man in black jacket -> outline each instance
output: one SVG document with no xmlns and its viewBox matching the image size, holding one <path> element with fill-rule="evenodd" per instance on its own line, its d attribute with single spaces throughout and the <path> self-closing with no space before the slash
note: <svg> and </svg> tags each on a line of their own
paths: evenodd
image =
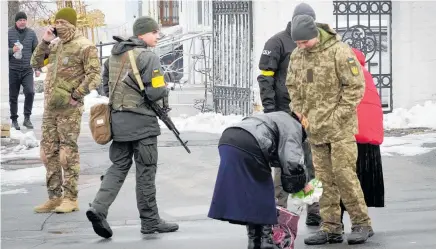
<svg viewBox="0 0 436 249">
<path fill-rule="evenodd" d="M 259 63 L 259 68 L 261 72 L 257 79 L 259 84 L 260 91 L 260 95 L 265 113 L 280 111 L 290 112 L 290 104 L 291 100 L 287 89 L 285 85 L 288 66 L 291 54 L 296 47 L 296 43 L 292 40 L 291 33 L 291 22 L 289 22 L 285 30 L 278 33 L 271 37 L 265 44 Z M 280 177 L 281 173 L 280 168 L 274 168 L 275 195 L 278 200 L 278 205 L 287 208 L 288 194 L 283 190 Z M 318 226 L 321 219 L 319 213 L 319 203 L 308 206 L 306 224 L 313 226 Z M 303 145 L 307 168 L 311 179 L 315 177 L 309 143 L 306 141 Z M 314 11 L 309 4 L 302 3 L 296 6 L 293 16 L 303 13 L 312 16 L 315 20 L 316 16 Z"/>
<path fill-rule="evenodd" d="M 18 12 L 15 16 L 16 24 L 8 29 L 8 43 L 9 65 L 9 91 L 10 117 L 12 121 L 12 126 L 17 130 L 21 130 L 17 120 L 18 118 L 17 111 L 18 113 L 18 96 L 20 91 L 20 87 L 23 86 L 23 92 L 25 96 L 24 109 L 24 120 L 23 125 L 29 129 L 33 129 L 33 126 L 30 120 L 30 117 L 32 110 L 34 98 L 34 85 L 33 70 L 30 63 L 30 60 L 34 51 L 38 44 L 38 40 L 35 32 L 31 29 L 27 28 L 27 15 L 23 12 Z M 23 46 L 21 50 L 22 58 L 13 56 L 16 52 L 20 52 L 20 46 L 14 45 L 19 41 Z M 35 74 L 37 78 L 40 74 L 40 69 L 35 69 Z"/>
</svg>

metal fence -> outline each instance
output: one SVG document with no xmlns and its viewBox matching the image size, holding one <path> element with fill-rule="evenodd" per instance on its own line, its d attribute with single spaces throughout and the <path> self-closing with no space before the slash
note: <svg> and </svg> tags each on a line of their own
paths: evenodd
<svg viewBox="0 0 436 249">
<path fill-rule="evenodd" d="M 341 36 L 343 41 L 347 43 L 351 46 L 360 50 L 365 54 L 368 70 L 372 74 L 380 95 L 384 112 L 391 112 L 393 107 L 392 85 L 392 5 L 391 1 L 333 1 L 334 7 L 334 15 L 336 19 L 336 29 Z"/>
<path fill-rule="evenodd" d="M 252 114 L 252 102 L 253 66 L 252 56 L 253 50 L 252 5 L 252 1 L 236 1 L 218 0 L 213 2 L 212 12 L 213 28 L 213 94 L 214 108 L 215 112 L 222 113 L 223 115 L 234 114 L 246 116 Z"/>
</svg>

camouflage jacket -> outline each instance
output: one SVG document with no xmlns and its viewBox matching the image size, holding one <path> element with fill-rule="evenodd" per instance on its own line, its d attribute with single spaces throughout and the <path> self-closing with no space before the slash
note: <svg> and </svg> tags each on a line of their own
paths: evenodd
<svg viewBox="0 0 436 249">
<path fill-rule="evenodd" d="M 307 130 L 309 141 L 314 144 L 319 144 L 330 143 L 346 139 L 353 140 L 358 128 L 356 108 L 363 96 L 365 86 L 365 82 L 361 66 L 351 48 L 340 40 L 340 36 L 326 24 L 317 24 L 320 32 L 319 37 L 319 43 L 310 49 L 295 49 L 291 56 L 286 83 L 290 96 L 292 100 L 291 107 L 294 111 L 303 114 L 307 119 L 309 123 Z"/>
<path fill-rule="evenodd" d="M 44 57 L 48 55 L 47 73 L 44 85 L 45 109 L 63 109 L 72 107 L 69 103 L 71 96 L 80 102 L 75 108 L 83 107 L 84 103 L 84 96 L 88 94 L 91 90 L 96 89 L 101 82 L 101 67 L 99 61 L 97 48 L 90 40 L 79 34 L 75 34 L 72 40 L 64 43 L 59 40 L 58 42 L 49 44 L 43 41 L 38 45 L 31 58 L 31 63 L 33 68 L 42 68 L 44 65 Z"/>
</svg>

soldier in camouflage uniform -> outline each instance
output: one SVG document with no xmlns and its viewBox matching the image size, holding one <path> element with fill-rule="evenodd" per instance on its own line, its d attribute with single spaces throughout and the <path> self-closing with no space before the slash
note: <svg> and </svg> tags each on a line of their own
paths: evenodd
<svg viewBox="0 0 436 249">
<path fill-rule="evenodd" d="M 373 233 L 361 187 L 355 171 L 357 156 L 357 149 L 354 135 L 358 132 L 356 108 L 363 96 L 365 83 L 361 67 L 350 47 L 341 41 L 339 35 L 326 24 L 316 24 L 312 17 L 303 14 L 294 16 L 291 31 L 293 40 L 296 41 L 298 47 L 291 55 L 286 84 L 292 100 L 291 107 L 300 117 L 303 122 L 308 124 L 306 128 L 311 146 L 316 176 L 323 184 L 323 194 L 320 200 L 320 211 L 322 219 L 320 230 L 315 234 L 305 239 L 305 244 L 314 245 L 329 243 L 339 243 L 343 242 L 340 212 L 340 199 L 342 198 L 344 204 L 349 212 L 352 223 L 352 231 L 348 238 L 348 244 L 355 244 L 364 243 Z"/>
<path fill-rule="evenodd" d="M 280 111 L 290 112 L 290 104 L 291 100 L 285 85 L 287 71 L 289 64 L 290 55 L 296 47 L 296 43 L 292 40 L 291 33 L 291 26 L 292 22 L 289 22 L 286 29 L 272 36 L 265 44 L 259 63 L 259 68 L 262 72 L 257 78 L 260 90 L 260 95 L 264 109 L 264 113 Z M 281 169 L 278 167 L 274 169 L 274 180 L 275 196 L 277 199 L 277 204 L 282 207 L 287 208 L 288 198 L 289 194 L 283 190 L 281 179 Z M 319 203 L 314 203 L 311 205 L 307 205 L 306 225 L 311 226 L 319 226 L 321 219 L 319 212 Z M 306 139 L 303 145 L 304 154 L 309 180 L 313 179 L 315 176 L 309 142 Z M 293 16 L 302 13 L 310 15 L 315 19 L 316 15 L 311 6 L 306 3 L 300 3 L 295 7 Z"/>
<path fill-rule="evenodd" d="M 104 92 L 109 98 L 109 103 L 112 109 L 111 116 L 111 122 L 113 141 L 110 147 L 109 156 L 113 164 L 106 172 L 102 181 L 101 186 L 94 200 L 86 214 L 93 227 L 94 231 L 100 236 L 106 238 L 112 237 L 113 233 L 107 221 L 108 209 L 115 199 L 133 163 L 132 157 L 134 156 L 136 167 L 136 187 L 137 205 L 141 222 L 141 234 L 174 232 L 180 228 L 176 223 L 168 223 L 160 218 L 156 201 L 156 192 L 155 179 L 158 159 L 157 138 L 161 133 L 159 123 L 156 115 L 146 102 L 144 96 L 147 96 L 150 101 L 156 102 L 168 97 L 168 89 L 164 80 L 160 59 L 150 48 L 156 46 L 159 33 L 159 27 L 155 20 L 148 17 L 139 17 L 133 25 L 133 36 L 127 39 L 119 37 L 113 37 L 117 42 L 112 49 L 111 56 L 104 62 L 103 82 Z M 134 70 L 135 66 L 131 62 L 135 63 L 138 70 L 136 78 Z M 141 91 L 140 83 L 144 85 L 144 91 Z"/>
<path fill-rule="evenodd" d="M 31 59 L 31 63 L 34 68 L 42 68 L 44 64 L 44 58 L 48 56 L 47 74 L 44 84 L 44 109 L 42 125 L 41 158 L 47 170 L 46 178 L 49 200 L 39 206 L 35 207 L 35 212 L 51 212 L 66 213 L 79 210 L 77 185 L 79 176 L 80 164 L 77 140 L 80 132 L 81 119 L 84 108 L 84 96 L 97 87 L 101 81 L 101 67 L 99 63 L 97 48 L 94 44 L 79 33 L 76 29 L 77 15 L 73 8 L 63 8 L 55 16 L 55 23 L 58 39 L 54 40 L 53 28 L 49 27 L 43 36 L 43 39 L 34 52 Z M 64 178 L 62 178 L 62 168 L 64 172 Z"/>
</svg>

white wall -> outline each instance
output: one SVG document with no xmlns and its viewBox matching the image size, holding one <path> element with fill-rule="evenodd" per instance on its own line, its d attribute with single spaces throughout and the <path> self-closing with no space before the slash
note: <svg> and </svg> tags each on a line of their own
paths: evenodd
<svg viewBox="0 0 436 249">
<path fill-rule="evenodd" d="M 8 98 L 9 86 L 8 75 L 9 71 L 8 68 L 9 56 L 7 51 L 8 45 L 8 1 L 0 1 L 0 32 L 1 32 L 0 36 L 1 42 L 0 41 L 1 47 L 0 51 L 1 56 L 0 65 L 0 79 L 1 91 L 0 95 L 1 111 L 1 122 L 9 120 L 9 109 Z"/>
<path fill-rule="evenodd" d="M 260 100 L 258 90 L 259 87 L 256 79 L 260 72 L 258 68 L 259 59 L 265 43 L 271 36 L 285 29 L 289 21 L 291 21 L 295 6 L 302 2 L 310 4 L 315 11 L 317 19 L 317 22 L 330 24 L 332 28 L 334 27 L 333 4 L 332 0 L 314 0 L 310 1 L 280 0 L 271 0 L 265 1 L 263 0 L 253 1 L 253 56 L 254 78 L 253 86 L 255 93 L 255 103 L 260 104 Z"/>
<path fill-rule="evenodd" d="M 149 16 L 153 18 L 157 21 L 158 21 L 159 11 L 158 6 L 158 2 L 155 0 L 143 0 L 142 3 L 142 15 L 145 16 Z"/>
<path fill-rule="evenodd" d="M 411 2 L 393 1 L 392 20 L 393 38 L 392 42 L 393 48 L 393 52 L 392 56 L 393 62 L 393 108 L 409 108 L 417 104 L 422 104 L 428 100 L 436 101 L 436 81 L 435 77 L 436 61 L 436 52 L 434 45 L 436 38 L 436 24 L 435 20 L 436 6 L 436 1 L 429 2 L 419 1 Z"/>
</svg>

